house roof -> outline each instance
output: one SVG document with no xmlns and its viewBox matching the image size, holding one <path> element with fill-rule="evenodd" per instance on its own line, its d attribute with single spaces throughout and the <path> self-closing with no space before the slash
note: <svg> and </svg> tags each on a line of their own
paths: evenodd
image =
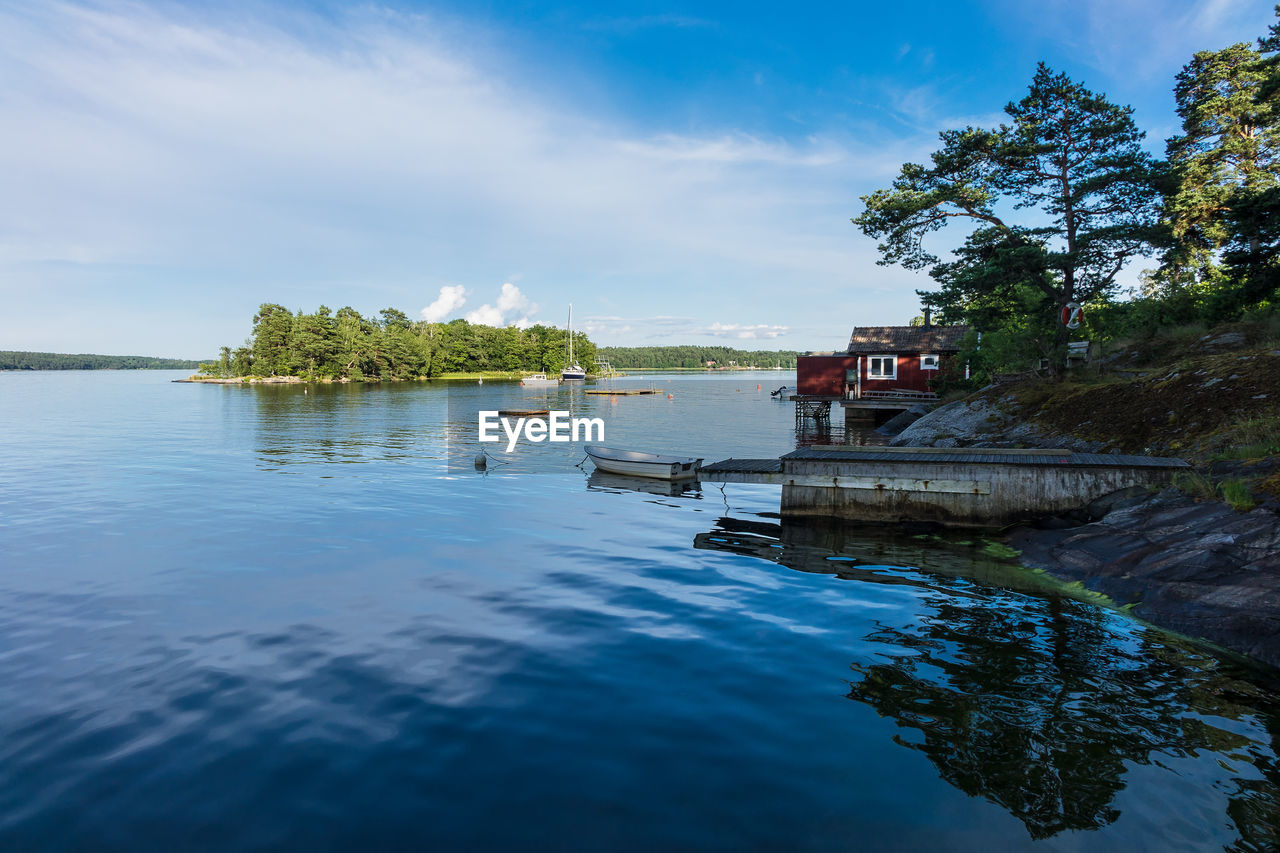
<svg viewBox="0 0 1280 853">
<path fill-rule="evenodd" d="M 848 349 L 848 353 L 957 352 L 962 338 L 968 333 L 970 327 L 965 325 L 932 326 L 900 326 L 854 327 Z"/>
</svg>

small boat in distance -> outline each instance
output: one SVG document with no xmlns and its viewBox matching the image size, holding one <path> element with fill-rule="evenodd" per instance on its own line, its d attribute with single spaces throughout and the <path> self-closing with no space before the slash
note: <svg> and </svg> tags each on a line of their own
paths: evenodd
<svg viewBox="0 0 1280 853">
<path fill-rule="evenodd" d="M 548 378 L 546 374 L 542 373 L 527 376 L 522 378 L 520 384 L 523 386 L 529 386 L 533 387 L 542 386 L 553 386 L 559 384 L 559 380 Z"/>
<path fill-rule="evenodd" d="M 666 456 L 644 452 L 613 449 L 598 445 L 587 445 L 584 450 L 599 470 L 615 474 L 664 480 L 678 480 L 696 477 L 702 462 L 702 458 Z"/>
<path fill-rule="evenodd" d="M 565 381 L 580 381 L 586 379 L 586 371 L 574 360 L 572 324 L 572 304 L 570 304 L 568 320 L 566 328 L 566 349 L 564 367 L 561 374 L 561 379 Z"/>
</svg>

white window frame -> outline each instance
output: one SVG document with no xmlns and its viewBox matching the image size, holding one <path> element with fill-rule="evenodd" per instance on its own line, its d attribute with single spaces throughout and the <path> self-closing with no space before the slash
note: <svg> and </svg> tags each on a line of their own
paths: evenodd
<svg viewBox="0 0 1280 853">
<path fill-rule="evenodd" d="M 897 365 L 898 359 L 896 355 L 873 355 L 867 357 L 867 371 L 866 376 L 868 380 L 896 380 L 897 376 Z M 873 373 L 873 365 L 879 364 L 883 367 L 882 359 L 888 359 L 892 368 L 891 373 L 887 374 L 882 374 Z"/>
<path fill-rule="evenodd" d="M 922 353 L 920 356 L 920 368 L 922 371 L 927 370 L 940 370 L 940 354 L 932 354 Z M 932 364 L 927 362 L 928 358 L 932 360 Z"/>
</svg>

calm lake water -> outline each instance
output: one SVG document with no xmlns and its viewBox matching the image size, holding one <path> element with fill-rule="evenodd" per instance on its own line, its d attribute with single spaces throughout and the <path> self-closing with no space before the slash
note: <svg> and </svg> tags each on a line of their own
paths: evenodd
<svg viewBox="0 0 1280 853">
<path fill-rule="evenodd" d="M 611 399 L 493 384 L 243 388 L 171 384 L 164 372 L 0 373 L 0 849 L 899 849 L 1275 849 L 1280 818 L 1279 704 L 1274 671 L 1256 669 L 1057 591 L 975 539 L 898 530 L 808 527 L 779 521 L 777 487 L 637 490 L 578 468 L 580 447 L 529 445 L 483 474 L 449 462 L 477 451 L 472 413 L 480 407 L 558 407 L 605 417 L 608 444 L 709 457 L 775 455 L 797 446 L 792 409 L 766 393 L 792 378 L 775 374 L 637 379 L 624 384 L 661 387 L 663 395 Z"/>
</svg>

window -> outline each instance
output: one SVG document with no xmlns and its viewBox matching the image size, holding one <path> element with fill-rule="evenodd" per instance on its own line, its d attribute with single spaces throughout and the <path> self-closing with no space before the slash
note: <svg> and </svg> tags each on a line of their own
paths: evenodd
<svg viewBox="0 0 1280 853">
<path fill-rule="evenodd" d="M 897 357 L 892 355 L 883 355 L 881 356 L 869 356 L 867 362 L 867 379 L 896 379 L 896 369 Z"/>
<path fill-rule="evenodd" d="M 920 370 L 939 370 L 939 356 L 936 354 L 922 354 L 920 357 Z"/>
</svg>

